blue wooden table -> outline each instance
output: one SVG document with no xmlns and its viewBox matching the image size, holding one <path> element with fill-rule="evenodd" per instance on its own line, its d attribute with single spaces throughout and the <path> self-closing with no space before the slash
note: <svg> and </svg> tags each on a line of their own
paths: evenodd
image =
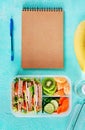
<svg viewBox="0 0 85 130">
<path fill-rule="evenodd" d="M 0 130 L 66 130 L 71 114 L 65 117 L 54 117 L 44 118 L 46 117 L 40 118 L 17 118 L 11 113 L 10 104 L 11 84 L 13 77 L 19 74 L 20 75 L 25 74 L 36 75 L 41 74 L 52 75 L 56 74 L 65 75 L 69 77 L 71 79 L 72 83 L 72 112 L 74 108 L 76 103 L 76 102 L 80 100 L 74 92 L 74 90 L 75 82 L 81 79 L 82 77 L 82 73 L 79 66 L 75 56 L 74 47 L 74 33 L 77 26 L 80 22 L 81 21 L 85 19 L 85 1 L 83 0 L 28 0 L 28 2 L 25 0 L 13 0 L 15 1 L 9 0 L 2 0 L 4 1 L 0 1 Z M 25 70 L 21 68 L 21 12 L 23 5 L 26 1 L 29 7 L 31 7 L 39 6 L 40 7 L 63 7 L 64 11 L 64 69 L 60 70 L 60 69 L 49 70 L 49 69 L 44 70 L 40 69 L 41 70 L 35 69 L 31 69 Z M 15 58 L 13 62 L 11 62 L 10 57 L 10 31 L 9 29 L 10 17 L 13 16 L 15 28 L 14 26 L 14 50 Z"/>
</svg>

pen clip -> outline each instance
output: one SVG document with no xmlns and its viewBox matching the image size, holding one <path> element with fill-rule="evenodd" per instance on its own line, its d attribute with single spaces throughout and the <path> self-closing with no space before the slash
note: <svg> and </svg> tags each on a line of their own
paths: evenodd
<svg viewBox="0 0 85 130">
<path fill-rule="evenodd" d="M 13 34 L 14 23 L 13 22 L 13 18 L 11 18 L 10 21 L 10 36 L 14 35 Z"/>
</svg>

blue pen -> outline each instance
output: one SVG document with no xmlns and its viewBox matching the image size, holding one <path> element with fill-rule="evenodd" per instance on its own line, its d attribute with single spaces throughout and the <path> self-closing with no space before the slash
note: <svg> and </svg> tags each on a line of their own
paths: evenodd
<svg viewBox="0 0 85 130">
<path fill-rule="evenodd" d="M 14 59 L 14 42 L 13 37 L 14 25 L 13 18 L 10 18 L 10 31 L 11 43 L 11 61 L 15 60 Z"/>
</svg>

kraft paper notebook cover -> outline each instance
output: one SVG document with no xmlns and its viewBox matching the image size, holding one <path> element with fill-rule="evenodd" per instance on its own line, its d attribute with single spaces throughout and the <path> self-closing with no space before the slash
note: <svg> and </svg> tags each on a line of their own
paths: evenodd
<svg viewBox="0 0 85 130">
<path fill-rule="evenodd" d="M 27 9 L 23 9 L 22 14 L 22 67 L 25 68 L 63 68 L 63 13 L 62 9 Z"/>
</svg>

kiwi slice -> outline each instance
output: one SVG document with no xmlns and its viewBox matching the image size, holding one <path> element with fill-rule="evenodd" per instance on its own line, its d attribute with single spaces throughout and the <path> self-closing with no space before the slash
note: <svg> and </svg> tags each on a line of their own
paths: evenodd
<svg viewBox="0 0 85 130">
<path fill-rule="evenodd" d="M 53 78 L 47 77 L 49 78 L 44 78 L 42 81 L 43 93 L 47 95 L 53 95 L 55 92 L 57 88 L 55 81 Z"/>
<path fill-rule="evenodd" d="M 52 78 L 51 78 L 47 77 L 49 78 L 44 78 L 42 81 L 42 86 L 44 90 L 50 90 L 50 91 L 56 87 L 55 84 L 55 80 Z"/>
<path fill-rule="evenodd" d="M 45 90 L 43 89 L 44 94 L 49 95 L 47 96 L 51 95 L 55 95 L 54 94 L 56 90 L 56 87 L 54 88 L 50 91 L 51 90 Z"/>
</svg>

